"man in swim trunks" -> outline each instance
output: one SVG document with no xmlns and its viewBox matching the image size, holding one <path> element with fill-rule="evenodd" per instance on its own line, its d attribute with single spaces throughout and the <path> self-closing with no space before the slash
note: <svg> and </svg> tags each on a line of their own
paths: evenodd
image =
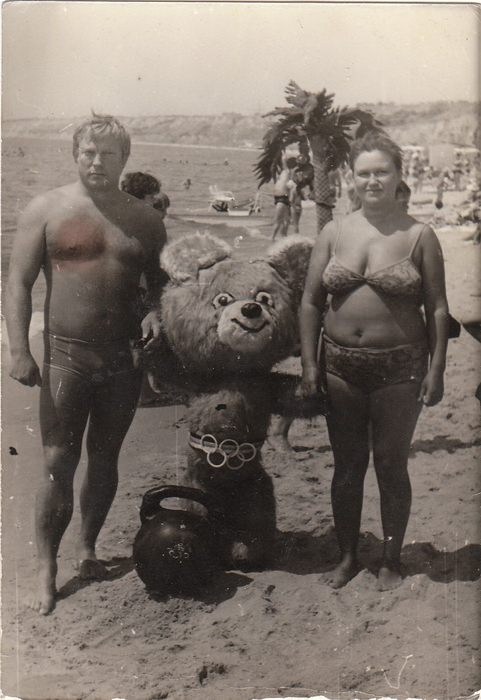
<svg viewBox="0 0 481 700">
<path fill-rule="evenodd" d="M 42 614 L 48 614 L 55 606 L 58 547 L 71 518 L 73 507 L 73 478 L 80 458 L 83 435 L 89 420 L 86 443 L 88 455 L 87 473 L 80 493 L 81 529 L 77 550 L 79 573 L 82 578 L 99 578 L 106 574 L 105 566 L 96 558 L 95 544 L 116 492 L 118 476 L 117 461 L 121 445 L 135 413 L 140 388 L 141 372 L 135 365 L 130 347 L 137 341 L 147 349 L 154 347 L 160 334 L 160 325 L 156 309 L 161 287 L 159 252 L 165 241 L 165 228 L 157 212 L 118 189 L 119 178 L 130 153 L 130 138 L 121 124 L 112 116 L 95 115 L 80 125 L 73 135 L 73 154 L 78 170 L 78 180 L 35 197 L 20 218 L 11 258 L 6 300 L 6 315 L 12 361 L 11 376 L 26 386 L 40 386 L 40 422 L 44 456 L 44 472 L 36 503 L 36 536 L 38 555 L 38 586 L 28 605 Z M 45 309 L 45 356 L 42 374 L 31 353 L 28 336 L 32 306 L 32 287 L 42 268 L 45 274 L 48 300 Z M 147 300 L 152 310 L 140 322 L 137 301 L 139 278 L 143 272 L 147 286 Z"/>
<path fill-rule="evenodd" d="M 294 233 L 299 233 L 299 226 L 302 213 L 302 202 L 313 194 L 313 167 L 309 160 L 309 155 L 300 154 L 296 159 L 296 166 L 292 174 L 292 180 L 295 186 L 290 193 L 291 218 L 291 222 L 294 228 Z"/>
<path fill-rule="evenodd" d="M 284 154 L 283 159 L 283 168 L 274 185 L 274 202 L 275 204 L 274 227 L 272 239 L 274 241 L 277 235 L 286 236 L 290 221 L 290 211 L 291 199 L 295 190 L 296 185 L 292 179 L 293 171 L 297 164 L 296 157 L 286 158 Z"/>
</svg>

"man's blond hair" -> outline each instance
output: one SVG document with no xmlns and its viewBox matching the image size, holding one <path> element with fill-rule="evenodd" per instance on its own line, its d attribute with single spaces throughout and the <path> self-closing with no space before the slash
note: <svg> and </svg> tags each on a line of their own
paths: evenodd
<svg viewBox="0 0 481 700">
<path fill-rule="evenodd" d="M 92 111 L 92 118 L 83 122 L 75 130 L 73 136 L 73 156 L 77 161 L 80 141 L 85 138 L 90 138 L 95 141 L 96 138 L 108 135 L 112 136 L 120 143 L 123 160 L 125 164 L 129 156 L 131 143 L 130 137 L 124 126 L 114 117 L 109 115 L 98 114 Z"/>
</svg>

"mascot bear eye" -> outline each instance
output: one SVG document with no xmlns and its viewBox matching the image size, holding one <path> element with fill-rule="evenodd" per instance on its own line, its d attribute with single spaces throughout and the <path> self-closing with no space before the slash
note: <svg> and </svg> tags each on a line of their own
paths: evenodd
<svg viewBox="0 0 481 700">
<path fill-rule="evenodd" d="M 261 304 L 268 305 L 266 306 L 274 307 L 274 302 L 272 297 L 269 293 L 265 292 L 258 292 L 254 300 Z"/>
<path fill-rule="evenodd" d="M 226 306 L 231 303 L 235 299 L 228 293 L 223 292 L 225 293 L 220 293 L 215 297 L 213 301 L 213 305 L 216 309 L 222 306 Z"/>
</svg>

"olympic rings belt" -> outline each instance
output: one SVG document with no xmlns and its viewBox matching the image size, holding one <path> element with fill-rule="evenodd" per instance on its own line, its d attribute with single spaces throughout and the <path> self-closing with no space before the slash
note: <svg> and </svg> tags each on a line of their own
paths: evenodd
<svg viewBox="0 0 481 700">
<path fill-rule="evenodd" d="M 195 449 L 203 451 L 207 456 L 207 463 L 212 467 L 217 469 L 221 468 L 225 465 L 231 470 L 236 471 L 242 468 L 246 462 L 250 462 L 256 458 L 259 448 L 263 445 L 263 440 L 251 442 L 238 443 L 235 439 L 227 438 L 223 440 L 219 443 L 215 436 L 211 434 L 206 434 L 200 435 L 190 432 L 189 445 Z"/>
</svg>

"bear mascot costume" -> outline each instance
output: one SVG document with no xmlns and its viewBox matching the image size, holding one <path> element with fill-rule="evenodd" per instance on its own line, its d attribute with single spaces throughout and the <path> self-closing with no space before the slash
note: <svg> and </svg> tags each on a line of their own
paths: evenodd
<svg viewBox="0 0 481 700">
<path fill-rule="evenodd" d="M 263 468 L 261 450 L 266 438 L 272 413 L 292 417 L 312 415 L 323 411 L 321 407 L 308 407 L 296 393 L 299 383 L 299 376 L 272 371 L 275 365 L 295 352 L 299 345 L 298 313 L 313 242 L 297 235 L 285 238 L 270 249 L 265 258 L 247 261 L 234 259 L 230 246 L 214 235 L 196 233 L 176 240 L 164 249 L 160 263 L 171 279 L 161 298 L 161 321 L 168 349 L 158 352 L 149 380 L 161 392 L 173 384 L 189 396 L 186 418 L 190 433 L 187 466 L 184 485 L 199 489 L 215 499 L 217 506 L 217 522 L 218 552 L 225 567 L 246 570 L 265 566 L 272 554 L 276 530 L 276 511 L 272 480 Z"/>
</svg>

